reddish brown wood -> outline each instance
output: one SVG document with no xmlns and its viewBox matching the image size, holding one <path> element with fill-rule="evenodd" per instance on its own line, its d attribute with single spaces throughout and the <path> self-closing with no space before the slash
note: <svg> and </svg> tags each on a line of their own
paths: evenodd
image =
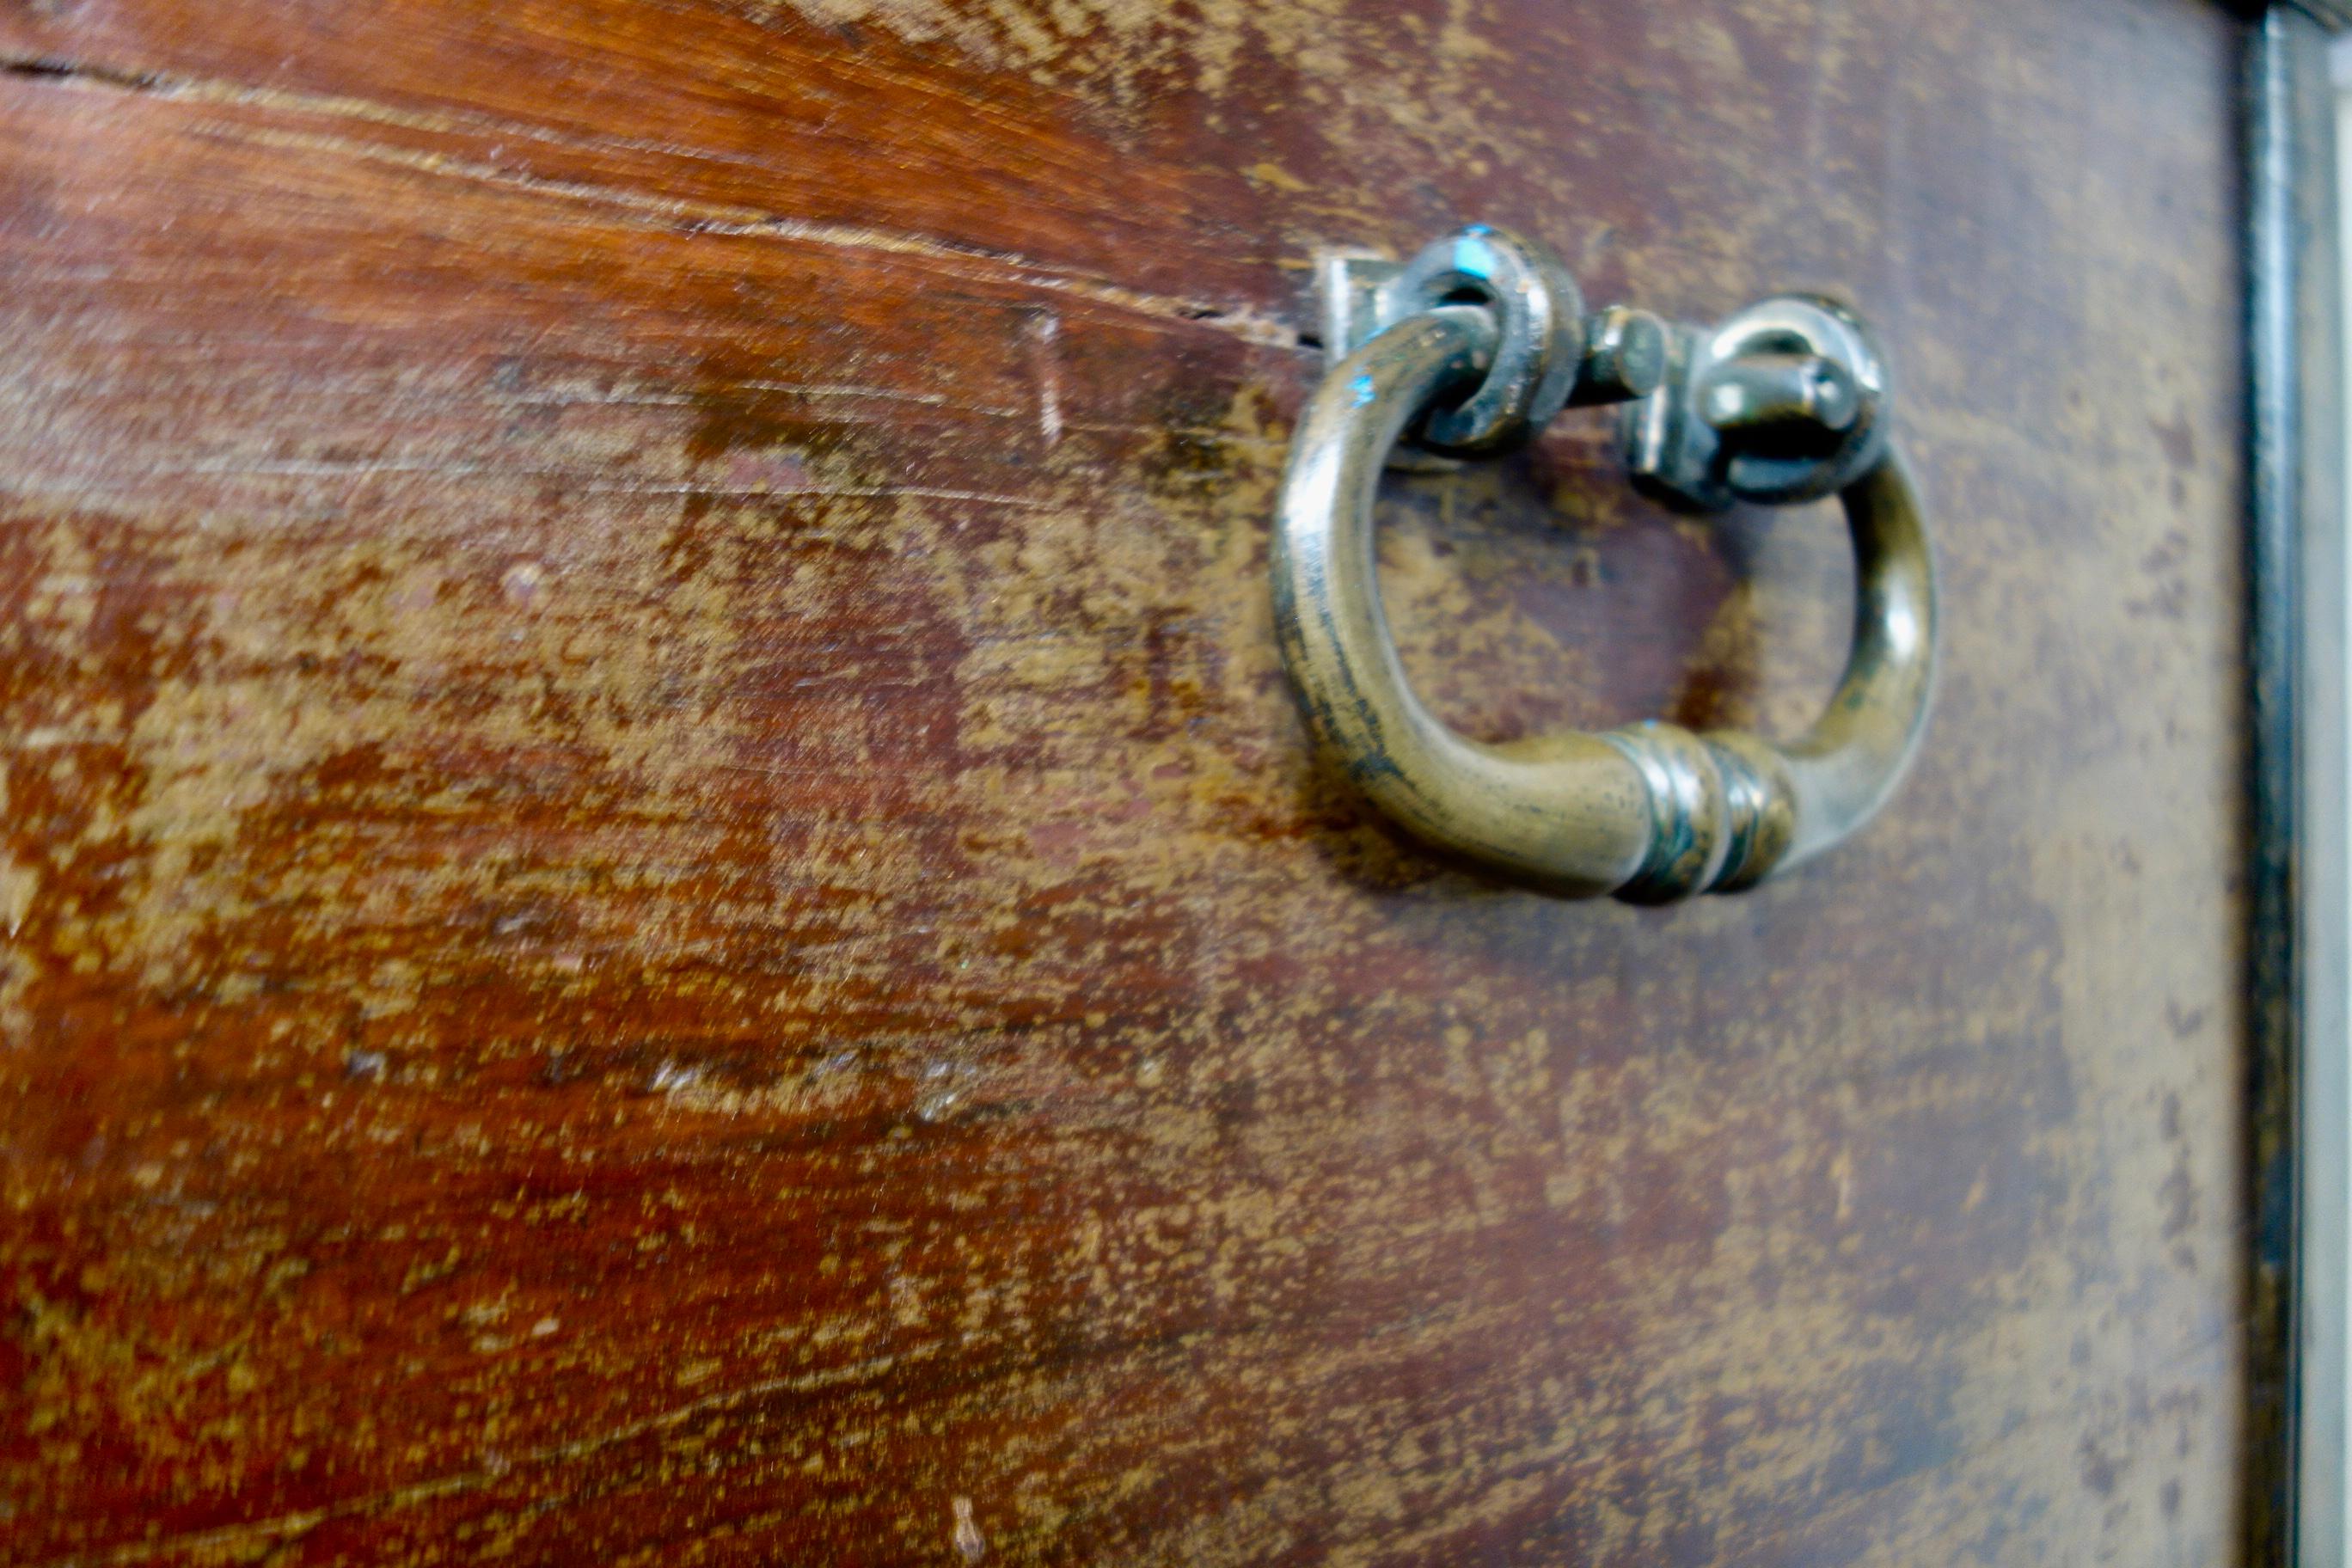
<svg viewBox="0 0 2352 1568">
<path fill-rule="evenodd" d="M 0 10 L 0 1563 L 2174 1563 L 2229 1556 L 2241 1389 L 2238 436 L 2230 21 L 2187 0 L 1589 5 L 627 0 L 498 5 L 63 0 Z M 1918 772 L 1861 841 L 1759 893 L 1662 911 L 1556 902 L 1440 863 L 1386 828 L 1307 757 L 1267 626 L 1265 521 L 1292 412 L 1316 374 L 1301 264 L 1318 242 L 1412 244 L 1473 216 L 1520 225 L 1563 248 L 1593 294 L 1707 317 L 1774 288 L 1832 287 L 1884 324 L 1941 542 L 1949 632 L 1939 712 Z M 1596 421 L 1513 463 L 1401 485 L 1387 540 L 1391 603 L 1416 678 L 1457 723 L 1494 737 L 1659 713 L 1794 728 L 1832 676 L 1851 581 L 1828 515 L 1675 521 L 1631 500 Z"/>
</svg>

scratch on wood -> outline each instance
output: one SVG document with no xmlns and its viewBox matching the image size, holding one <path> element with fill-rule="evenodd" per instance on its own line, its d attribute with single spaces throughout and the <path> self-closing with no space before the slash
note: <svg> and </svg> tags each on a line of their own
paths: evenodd
<svg viewBox="0 0 2352 1568">
<path fill-rule="evenodd" d="M 656 221 L 695 232 L 771 237 L 803 244 L 920 260 L 1065 295 L 1166 322 L 1206 327 L 1262 346 L 1297 348 L 1297 330 L 1249 308 L 1158 296 L 1011 253 L 991 253 L 931 238 L 847 225 L 814 222 L 747 207 L 689 200 L 613 185 L 539 177 L 519 170 L 348 136 L 263 128 L 219 126 L 215 132 L 262 145 L 392 163 L 428 175 L 510 186 L 609 208 L 635 221 Z M 16 73 L 76 87 L 240 104 L 431 131 L 481 128 L 451 117 L 399 111 L 363 100 L 170 78 L 160 73 L 34 61 Z M 572 139 L 548 138 L 571 146 Z"/>
</svg>

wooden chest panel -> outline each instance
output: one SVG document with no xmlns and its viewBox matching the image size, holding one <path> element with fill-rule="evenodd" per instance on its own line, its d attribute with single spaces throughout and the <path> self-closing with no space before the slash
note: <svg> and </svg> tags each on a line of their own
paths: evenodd
<svg viewBox="0 0 2352 1568">
<path fill-rule="evenodd" d="M 0 14 L 0 1563 L 2026 1563 L 2220 1562 L 2231 1554 L 2243 1365 L 2242 670 L 2232 21 L 2186 0 L 1275 3 L 596 0 L 508 5 L 34 0 Z M 1292 417 L 1319 371 L 1304 263 L 1321 243 L 1414 245 L 1480 217 L 1550 240 L 1592 294 L 1703 320 L 1776 288 L 1833 289 L 1881 323 L 1939 542 L 1948 629 L 1937 713 L 1917 770 L 1862 839 L 1759 892 L 1662 910 L 1560 902 L 1441 861 L 1384 826 L 1309 753 L 1272 645 L 1266 524 Z M 1396 484 L 1382 557 L 1407 663 L 1450 719 L 1489 739 L 1655 714 L 1796 728 L 1834 676 L 1852 574 L 1826 512 L 1679 520 L 1633 499 L 1598 418 L 1511 462 Z"/>
</svg>

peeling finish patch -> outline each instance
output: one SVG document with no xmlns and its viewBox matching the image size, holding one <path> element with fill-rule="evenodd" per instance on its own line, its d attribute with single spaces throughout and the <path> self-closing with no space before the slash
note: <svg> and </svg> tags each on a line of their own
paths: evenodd
<svg viewBox="0 0 2352 1568">
<path fill-rule="evenodd" d="M 789 11 L 827 26 L 873 27 L 918 45 L 942 41 L 986 65 L 1055 79 L 1108 77 L 1123 100 L 1136 99 L 1148 79 L 1175 72 L 1187 89 L 1213 98 L 1228 89 L 1244 51 L 1262 51 L 1294 62 L 1307 76 L 1336 77 L 1345 65 L 1331 36 L 1354 9 L 1344 0 L 1287 0 L 1269 5 L 1215 0 L 1180 9 L 1151 0 L 984 0 L 969 5 L 941 0 L 788 0 L 764 7 L 769 15 Z"/>
<path fill-rule="evenodd" d="M 974 1521 L 972 1500 L 960 1496 L 951 1500 L 953 1522 L 953 1542 L 961 1557 L 966 1563 L 978 1563 L 986 1554 L 985 1542 Z"/>
</svg>

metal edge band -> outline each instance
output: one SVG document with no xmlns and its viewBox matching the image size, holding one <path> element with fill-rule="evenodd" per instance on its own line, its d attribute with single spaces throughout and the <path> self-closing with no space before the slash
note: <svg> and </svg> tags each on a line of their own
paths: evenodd
<svg viewBox="0 0 2352 1568">
<path fill-rule="evenodd" d="M 2345 1057 L 2347 946 L 2345 595 L 2342 363 L 2333 105 L 2323 27 L 2302 6 L 2273 5 L 2249 31 L 2245 68 L 2248 488 L 2249 928 L 2248 1171 L 2253 1223 L 2246 1329 L 2250 1397 L 2245 1505 L 2247 1560 L 2269 1568 L 2342 1568 L 2347 1545 L 2345 1435 L 2347 1255 L 2347 1121 L 2352 1098 Z"/>
</svg>

